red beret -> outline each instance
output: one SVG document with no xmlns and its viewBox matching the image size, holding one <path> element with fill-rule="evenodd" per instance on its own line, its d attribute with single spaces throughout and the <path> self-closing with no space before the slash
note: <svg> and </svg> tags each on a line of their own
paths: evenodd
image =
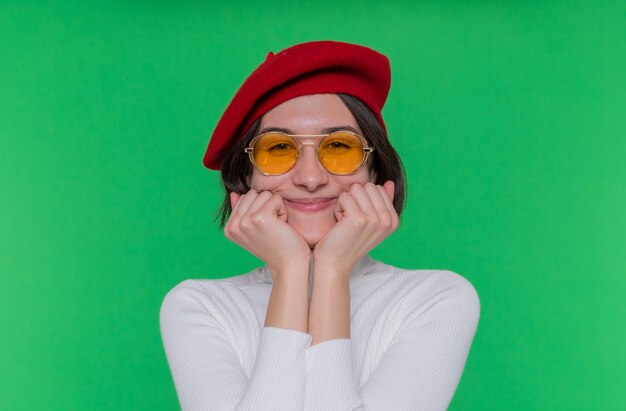
<svg viewBox="0 0 626 411">
<path fill-rule="evenodd" d="M 381 112 L 389 92 L 391 79 L 389 61 L 387 57 L 369 48 L 347 43 L 331 41 L 317 41 L 299 44 L 286 49 L 274 55 L 271 51 L 264 62 L 252 72 L 239 89 L 221 117 L 213 133 L 204 156 L 203 163 L 207 168 L 216 170 L 220 168 L 224 153 L 235 144 L 257 119 L 276 106 L 290 99 L 304 95 L 330 93 L 343 93 L 356 97 L 371 109 L 384 128 Z"/>
</svg>

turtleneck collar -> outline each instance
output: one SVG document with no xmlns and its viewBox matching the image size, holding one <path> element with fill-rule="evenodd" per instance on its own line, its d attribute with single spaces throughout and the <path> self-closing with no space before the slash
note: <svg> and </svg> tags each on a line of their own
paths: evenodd
<svg viewBox="0 0 626 411">
<path fill-rule="evenodd" d="M 350 282 L 358 278 L 369 274 L 374 271 L 373 269 L 377 262 L 368 255 L 364 255 L 357 263 L 351 273 Z M 267 265 L 260 268 L 260 272 L 265 282 L 272 283 L 272 276 L 270 271 Z M 311 272 L 313 268 L 313 263 L 311 260 L 310 268 Z M 312 280 L 314 276 L 310 275 L 310 279 Z"/>
</svg>

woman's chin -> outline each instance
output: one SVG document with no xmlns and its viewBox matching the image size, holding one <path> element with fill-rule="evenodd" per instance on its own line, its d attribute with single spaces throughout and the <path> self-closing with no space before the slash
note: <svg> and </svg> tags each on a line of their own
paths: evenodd
<svg viewBox="0 0 626 411">
<path fill-rule="evenodd" d="M 316 224 L 299 224 L 296 222 L 291 222 L 289 223 L 298 233 L 305 241 L 312 250 L 329 230 L 333 227 L 336 222 L 334 221 L 332 222 L 320 222 Z"/>
<path fill-rule="evenodd" d="M 299 233 L 309 246 L 312 249 L 314 249 L 316 245 L 321 239 L 322 238 L 324 233 L 314 232 L 308 232 L 304 233 L 300 232 Z"/>
</svg>

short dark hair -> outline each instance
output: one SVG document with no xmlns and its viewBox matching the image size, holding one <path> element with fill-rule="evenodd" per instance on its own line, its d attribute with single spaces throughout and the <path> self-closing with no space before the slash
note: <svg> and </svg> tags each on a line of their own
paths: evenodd
<svg viewBox="0 0 626 411">
<path fill-rule="evenodd" d="M 399 156 L 389 141 L 386 131 L 369 108 L 357 98 L 343 93 L 338 95 L 354 117 L 368 143 L 375 148 L 370 169 L 376 176 L 375 183 L 380 185 L 391 179 L 395 184 L 393 205 L 399 216 L 402 212 L 406 196 L 406 181 L 405 172 Z M 216 217 L 220 222 L 220 228 L 224 226 L 231 212 L 230 193 L 235 192 L 244 195 L 249 189 L 248 180 L 252 173 L 253 167 L 244 149 L 248 144 L 258 133 L 261 120 L 257 119 L 249 129 L 236 144 L 226 151 L 221 167 L 221 176 L 225 193 L 224 199 Z"/>
</svg>

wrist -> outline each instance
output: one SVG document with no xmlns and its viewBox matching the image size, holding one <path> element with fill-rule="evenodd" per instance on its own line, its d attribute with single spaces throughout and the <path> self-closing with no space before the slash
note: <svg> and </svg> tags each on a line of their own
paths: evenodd
<svg viewBox="0 0 626 411">
<path fill-rule="evenodd" d="M 275 283 L 279 281 L 286 284 L 308 283 L 309 275 L 309 261 L 291 261 L 283 264 L 268 265 L 270 272 Z"/>
<path fill-rule="evenodd" d="M 334 286 L 338 286 L 348 284 L 350 279 L 353 268 L 353 265 L 344 265 L 330 264 L 314 261 L 313 279 L 316 284 L 330 284 Z"/>
<path fill-rule="evenodd" d="M 334 256 L 330 256 L 326 253 L 317 253 L 313 252 L 313 265 L 315 269 L 320 268 L 326 272 L 335 273 L 345 273 L 350 274 L 358 262 L 358 257 L 354 257 L 350 255 Z"/>
</svg>

